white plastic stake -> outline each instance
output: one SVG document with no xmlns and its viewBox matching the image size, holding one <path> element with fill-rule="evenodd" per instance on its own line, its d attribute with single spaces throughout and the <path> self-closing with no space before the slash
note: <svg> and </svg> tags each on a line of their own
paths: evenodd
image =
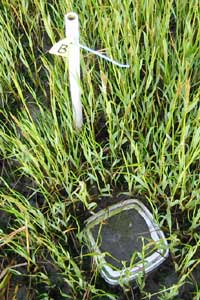
<svg viewBox="0 0 200 300">
<path fill-rule="evenodd" d="M 80 77 L 80 58 L 79 35 L 79 25 L 78 16 L 76 13 L 70 12 L 65 15 L 65 34 L 68 41 L 69 42 L 68 53 L 69 74 L 70 90 L 72 103 L 73 115 L 74 124 L 77 129 L 81 128 L 83 123 L 82 108 L 81 100 Z"/>
<path fill-rule="evenodd" d="M 127 64 L 122 64 L 114 60 L 99 52 L 79 43 L 79 25 L 78 16 L 75 12 L 70 12 L 65 15 L 65 36 L 67 37 L 59 41 L 48 51 L 52 54 L 62 56 L 68 58 L 69 71 L 69 75 L 70 91 L 72 103 L 73 115 L 74 124 L 77 129 L 81 128 L 83 123 L 82 108 L 81 98 L 80 77 L 80 48 L 90 52 L 106 60 L 119 67 L 124 68 L 128 68 L 131 66 Z"/>
</svg>

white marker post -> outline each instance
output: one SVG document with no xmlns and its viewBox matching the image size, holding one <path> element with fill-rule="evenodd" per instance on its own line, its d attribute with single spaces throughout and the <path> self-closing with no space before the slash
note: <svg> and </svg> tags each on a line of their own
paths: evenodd
<svg viewBox="0 0 200 300">
<path fill-rule="evenodd" d="M 57 42 L 49 51 L 52 54 L 62 56 L 68 58 L 69 72 L 69 78 L 71 98 L 72 102 L 73 116 L 74 124 L 77 129 L 81 129 L 83 124 L 82 107 L 81 98 L 80 75 L 80 48 L 90 52 L 122 68 L 128 68 L 131 66 L 127 64 L 122 64 L 110 58 L 103 54 L 84 45 L 79 44 L 79 25 L 78 16 L 75 12 L 70 12 L 65 15 L 65 36 L 67 37 Z"/>
<path fill-rule="evenodd" d="M 76 128 L 79 129 L 82 127 L 83 122 L 82 109 L 81 99 L 80 78 L 80 58 L 79 35 L 79 26 L 78 15 L 75 13 L 71 12 L 65 15 L 65 34 L 70 44 L 69 47 L 68 52 L 69 74 L 70 90 L 72 102 L 73 116 L 74 123 Z"/>
</svg>

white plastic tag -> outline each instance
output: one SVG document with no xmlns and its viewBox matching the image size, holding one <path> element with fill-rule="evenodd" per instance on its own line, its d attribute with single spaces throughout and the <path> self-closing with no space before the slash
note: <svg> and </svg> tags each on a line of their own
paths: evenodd
<svg viewBox="0 0 200 300">
<path fill-rule="evenodd" d="M 68 38 L 65 38 L 61 40 L 55 44 L 53 46 L 49 51 L 49 53 L 56 55 L 63 56 L 63 57 L 67 57 L 68 55 L 68 49 L 71 44 L 72 44 Z"/>
</svg>

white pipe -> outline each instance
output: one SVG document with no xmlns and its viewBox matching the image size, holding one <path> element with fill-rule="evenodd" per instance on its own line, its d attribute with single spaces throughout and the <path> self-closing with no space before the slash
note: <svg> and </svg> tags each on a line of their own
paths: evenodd
<svg viewBox="0 0 200 300">
<path fill-rule="evenodd" d="M 81 100 L 80 77 L 80 58 L 79 35 L 79 25 L 78 16 L 76 13 L 70 12 L 65 15 L 65 34 L 70 44 L 68 49 L 69 73 L 70 90 L 72 103 L 73 115 L 74 124 L 77 129 L 81 128 L 83 123 L 82 108 Z"/>
</svg>

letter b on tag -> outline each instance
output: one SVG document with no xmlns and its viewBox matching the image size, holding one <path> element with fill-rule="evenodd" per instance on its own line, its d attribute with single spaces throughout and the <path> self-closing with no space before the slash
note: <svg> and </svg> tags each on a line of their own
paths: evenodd
<svg viewBox="0 0 200 300">
<path fill-rule="evenodd" d="M 68 49 L 68 45 L 64 44 L 62 44 L 58 50 L 58 53 L 63 54 L 65 54 L 66 53 Z"/>
</svg>

